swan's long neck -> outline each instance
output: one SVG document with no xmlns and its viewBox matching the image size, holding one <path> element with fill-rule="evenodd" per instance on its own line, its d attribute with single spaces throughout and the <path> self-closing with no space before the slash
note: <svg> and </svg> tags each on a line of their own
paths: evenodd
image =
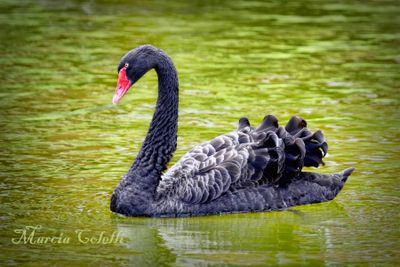
<svg viewBox="0 0 400 267">
<path fill-rule="evenodd" d="M 162 53 L 158 57 L 155 67 L 158 77 L 158 97 L 154 114 L 148 132 L 141 149 L 134 162 L 128 174 L 135 173 L 134 178 L 144 186 L 144 188 L 153 192 L 158 184 L 161 173 L 166 167 L 172 156 L 176 148 L 177 138 L 178 104 L 179 100 L 178 95 L 178 86 L 179 88 L 177 73 L 172 61 L 167 55 Z"/>
</svg>

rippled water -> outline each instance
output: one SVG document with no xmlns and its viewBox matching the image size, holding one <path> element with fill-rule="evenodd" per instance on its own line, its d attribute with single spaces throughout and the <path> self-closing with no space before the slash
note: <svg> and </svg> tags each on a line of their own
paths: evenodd
<svg viewBox="0 0 400 267">
<path fill-rule="evenodd" d="M 0 127 L 1 265 L 117 265 L 152 266 L 159 264 L 182 266 L 235 265 L 287 265 L 400 264 L 399 183 L 400 127 L 400 7 L 396 1 L 300 1 L 291 3 L 255 1 L 151 1 L 7 1 L 0 1 L 0 89 Z M 181 97 L 178 147 L 174 161 L 193 145 L 233 129 L 239 117 L 248 116 L 255 125 L 268 113 L 277 114 L 282 124 L 294 114 L 306 117 L 311 129 L 323 129 L 331 148 L 325 166 L 319 172 L 336 172 L 355 165 L 356 170 L 336 200 L 328 203 L 292 208 L 288 211 L 175 219 L 122 218 L 108 211 L 110 194 L 122 175 L 126 172 L 140 147 L 151 118 L 156 97 L 156 74 L 150 71 L 125 97 L 119 106 L 111 106 L 116 80 L 116 68 L 120 58 L 126 51 L 144 43 L 150 43 L 162 48 L 173 58 L 179 72 Z M 18 229 L 39 225 L 35 236 L 60 236 L 71 239 L 63 244 L 18 244 Z M 82 243 L 76 238 L 80 229 L 82 238 L 108 236 L 118 232 L 123 240 L 109 244 Z"/>
</svg>

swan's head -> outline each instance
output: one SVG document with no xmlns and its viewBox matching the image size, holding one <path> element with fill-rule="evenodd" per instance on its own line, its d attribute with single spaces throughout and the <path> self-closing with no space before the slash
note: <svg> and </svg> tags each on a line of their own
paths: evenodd
<svg viewBox="0 0 400 267">
<path fill-rule="evenodd" d="M 112 100 L 113 104 L 117 104 L 122 98 L 134 83 L 138 81 L 143 75 L 151 69 L 155 67 L 157 56 L 162 51 L 150 45 L 143 45 L 132 50 L 123 56 L 118 66 L 118 80 L 114 96 Z"/>
</svg>

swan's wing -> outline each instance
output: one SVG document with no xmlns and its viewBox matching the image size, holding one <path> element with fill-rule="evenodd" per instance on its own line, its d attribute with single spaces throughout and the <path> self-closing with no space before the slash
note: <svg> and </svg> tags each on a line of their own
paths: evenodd
<svg viewBox="0 0 400 267">
<path fill-rule="evenodd" d="M 238 130 L 218 137 L 195 147 L 185 155 L 170 169 L 163 175 L 157 190 L 157 197 L 176 197 L 185 202 L 193 204 L 212 201 L 228 191 L 233 191 L 243 188 L 256 186 L 267 183 L 273 183 L 293 177 L 299 174 L 303 165 L 306 152 L 306 145 L 301 137 L 305 136 L 309 140 L 314 141 L 315 137 L 309 136 L 310 132 L 305 131 L 305 125 L 301 125 L 304 121 L 296 117 L 289 122 L 286 128 L 279 127 L 277 119 L 270 115 L 265 117 L 263 123 L 256 128 L 252 128 L 246 118 L 240 119 Z M 316 144 L 309 149 L 320 152 Z M 318 158 L 318 154 L 313 156 Z"/>
<path fill-rule="evenodd" d="M 177 196 L 186 203 L 204 203 L 212 200 L 218 197 L 225 192 L 230 189 L 231 185 L 239 180 L 242 175 L 242 171 L 246 166 L 250 151 L 238 143 L 238 135 L 234 133 L 224 135 L 220 136 L 210 141 L 197 146 L 193 150 L 189 152 L 170 169 L 164 174 L 157 189 L 158 195 L 162 195 L 169 194 Z"/>
</svg>

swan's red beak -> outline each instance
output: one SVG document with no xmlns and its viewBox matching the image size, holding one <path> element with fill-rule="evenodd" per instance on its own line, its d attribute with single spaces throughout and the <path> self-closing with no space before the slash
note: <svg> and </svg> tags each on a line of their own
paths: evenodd
<svg viewBox="0 0 400 267">
<path fill-rule="evenodd" d="M 132 84 L 128 79 L 126 75 L 126 67 L 123 67 L 119 72 L 117 85 L 116 88 L 114 96 L 112 102 L 113 104 L 117 104 L 122 98 L 132 85 Z"/>
</svg>

